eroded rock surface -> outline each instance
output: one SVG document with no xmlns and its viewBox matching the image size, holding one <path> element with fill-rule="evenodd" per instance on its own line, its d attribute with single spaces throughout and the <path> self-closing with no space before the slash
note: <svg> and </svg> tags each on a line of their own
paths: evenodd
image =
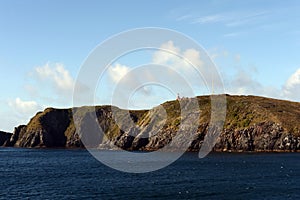
<svg viewBox="0 0 300 200">
<path fill-rule="evenodd" d="M 199 110 L 191 110 L 191 113 L 200 113 L 197 126 L 191 141 L 187 140 L 187 135 L 183 132 L 178 133 L 179 128 L 182 123 L 180 113 L 180 105 L 178 101 L 169 101 L 161 105 L 166 112 L 166 116 L 161 115 L 154 110 L 128 111 L 109 106 L 87 107 L 75 108 L 72 113 L 72 109 L 59 109 L 49 108 L 42 112 L 37 113 L 30 121 L 27 125 L 23 125 L 15 128 L 13 134 L 5 133 L 0 132 L 0 145 L 20 147 L 57 147 L 80 148 L 84 147 L 84 144 L 91 148 L 116 149 L 121 148 L 127 150 L 143 150 L 152 151 L 162 148 L 171 142 L 177 134 L 178 139 L 174 145 L 180 149 L 180 144 L 190 143 L 189 151 L 198 151 L 201 147 L 210 127 L 211 108 L 209 96 L 197 97 L 199 104 Z M 293 151 L 300 150 L 300 103 L 291 102 L 252 96 L 232 96 L 226 95 L 227 103 L 227 113 L 224 125 L 214 147 L 214 151 Z M 78 126 L 75 127 L 74 120 Z M 185 129 L 190 128 L 185 125 Z"/>
</svg>

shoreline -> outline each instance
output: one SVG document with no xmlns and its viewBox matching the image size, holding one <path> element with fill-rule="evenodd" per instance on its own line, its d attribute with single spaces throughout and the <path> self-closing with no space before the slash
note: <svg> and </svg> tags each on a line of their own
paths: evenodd
<svg viewBox="0 0 300 200">
<path fill-rule="evenodd" d="M 124 151 L 140 153 L 148 153 L 153 152 L 159 150 L 127 150 L 121 149 L 97 148 L 93 148 L 77 147 L 79 148 L 73 147 L 10 147 L 0 146 L 0 149 L 19 149 L 38 150 L 87 150 L 87 151 L 91 150 L 106 151 L 113 151 L 115 152 L 120 151 Z M 252 151 L 234 150 L 213 150 L 208 154 L 213 153 L 218 153 L 231 154 L 229 153 L 236 154 L 241 154 L 245 153 L 249 154 L 254 153 L 300 153 L 300 150 L 256 150 Z M 200 151 L 198 150 L 187 150 L 183 152 L 186 153 L 197 153 Z M 182 151 L 171 150 L 173 151 L 162 151 L 162 153 L 182 152 Z"/>
</svg>

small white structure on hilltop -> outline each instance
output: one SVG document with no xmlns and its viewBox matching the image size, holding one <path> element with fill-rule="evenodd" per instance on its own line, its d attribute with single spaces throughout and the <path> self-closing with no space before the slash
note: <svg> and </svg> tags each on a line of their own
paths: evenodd
<svg viewBox="0 0 300 200">
<path fill-rule="evenodd" d="M 181 99 L 179 93 L 177 93 L 177 97 L 176 100 L 180 100 Z"/>
<path fill-rule="evenodd" d="M 177 93 L 177 98 L 175 99 L 179 101 L 182 100 L 186 100 L 190 98 L 187 97 L 183 97 L 185 96 L 181 97 L 180 97 L 179 93 Z"/>
</svg>

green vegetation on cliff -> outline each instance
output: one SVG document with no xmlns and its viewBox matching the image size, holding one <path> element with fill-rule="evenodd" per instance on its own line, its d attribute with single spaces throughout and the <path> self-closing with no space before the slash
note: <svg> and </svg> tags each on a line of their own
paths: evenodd
<svg viewBox="0 0 300 200">
<path fill-rule="evenodd" d="M 155 150 L 160 148 L 169 143 L 176 134 L 182 119 L 180 107 L 181 102 L 177 101 L 168 101 L 155 108 L 148 110 L 138 110 L 128 111 L 110 106 L 83 107 L 71 109 L 60 109 L 48 108 L 43 111 L 36 114 L 26 126 L 17 127 L 10 139 L 3 143 L 6 146 L 35 147 L 83 147 L 82 142 L 89 133 L 89 131 L 99 129 L 91 121 L 96 120 L 103 131 L 105 135 L 99 135 L 88 139 L 93 141 L 90 147 L 97 148 L 113 148 L 117 146 L 124 149 L 131 150 Z M 300 108 L 300 103 L 253 96 L 234 96 L 226 95 L 227 106 L 226 118 L 222 132 L 215 146 L 214 150 L 219 151 L 227 150 L 234 151 L 261 151 L 300 150 Z M 200 112 L 197 134 L 195 133 L 194 140 L 188 150 L 199 150 L 208 131 L 210 119 L 213 117 L 222 122 L 221 116 L 216 115 L 211 116 L 211 96 L 201 96 L 196 98 L 200 107 L 191 112 Z M 74 119 L 79 126 L 75 127 Z M 164 112 L 158 112 L 161 108 Z"/>
</svg>

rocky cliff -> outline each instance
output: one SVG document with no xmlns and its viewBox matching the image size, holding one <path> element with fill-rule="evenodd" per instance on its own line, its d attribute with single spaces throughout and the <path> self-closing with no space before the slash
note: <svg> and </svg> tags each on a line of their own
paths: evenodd
<svg viewBox="0 0 300 200">
<path fill-rule="evenodd" d="M 0 131 L 0 146 L 4 145 L 10 138 L 12 135 L 11 133 L 7 133 L 7 132 Z"/>
<path fill-rule="evenodd" d="M 181 113 L 179 101 L 169 101 L 159 106 L 164 109 L 166 115 L 159 118 L 154 109 L 150 110 L 128 111 L 109 106 L 85 107 L 70 109 L 59 109 L 49 108 L 42 112 L 37 113 L 30 121 L 27 125 L 16 127 L 12 135 L 2 143 L 0 145 L 20 147 L 84 147 L 83 142 L 93 148 L 112 148 L 117 147 L 128 150 L 148 150 L 150 151 L 159 149 L 170 143 L 177 133 L 181 124 Z M 225 123 L 220 135 L 214 148 L 215 151 L 295 151 L 300 150 L 300 103 L 285 101 L 253 96 L 232 96 L 226 95 L 227 105 L 227 110 Z M 199 109 L 191 112 L 199 112 L 198 127 L 193 137 L 192 142 L 189 148 L 190 151 L 197 151 L 201 148 L 204 139 L 208 132 L 211 113 L 211 101 L 209 96 L 202 96 L 196 98 L 199 103 Z M 181 133 L 178 143 L 186 143 L 185 133 Z M 98 124 L 105 134 L 89 134 L 99 129 Z M 128 113 L 130 117 L 126 118 L 124 113 Z M 118 120 L 116 120 L 115 114 L 119 115 Z M 79 125 L 75 127 L 74 120 Z M 95 127 L 95 119 L 98 125 Z M 154 116 L 156 116 L 156 120 L 153 121 Z"/>
</svg>

